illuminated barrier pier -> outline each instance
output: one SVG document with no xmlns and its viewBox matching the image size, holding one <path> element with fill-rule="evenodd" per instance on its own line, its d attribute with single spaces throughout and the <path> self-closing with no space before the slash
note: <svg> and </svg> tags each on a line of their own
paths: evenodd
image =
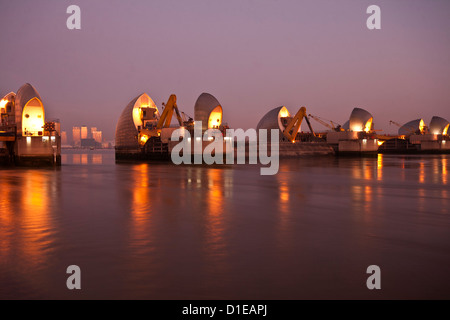
<svg viewBox="0 0 450 320">
<path fill-rule="evenodd" d="M 0 156 L 2 164 L 8 164 L 38 166 L 52 166 L 61 164 L 61 152 L 60 125 L 59 121 L 46 121 L 44 107 L 41 98 L 35 88 L 31 85 L 27 83 L 20 88 L 16 94 L 12 92 L 6 95 L 0 102 L 1 121 L 0 124 Z"/>
<path fill-rule="evenodd" d="M 328 132 L 326 138 L 329 145 L 333 147 L 337 154 L 342 155 L 377 155 L 379 144 L 377 139 L 373 136 L 373 116 L 366 110 L 359 108 L 354 108 L 350 116 L 350 119 L 341 127 L 345 130 L 337 132 Z"/>
<path fill-rule="evenodd" d="M 399 128 L 398 133 L 398 137 L 393 139 L 388 140 L 381 145 L 379 149 L 379 153 L 392 154 L 450 154 L 450 138 L 448 130 L 450 125 L 449 121 L 443 118 L 437 116 L 433 116 L 428 127 L 427 127 L 422 119 L 416 119 L 408 122 Z"/>
<path fill-rule="evenodd" d="M 256 130 L 265 129 L 270 133 L 272 129 L 278 130 L 279 136 L 279 157 L 295 157 L 319 155 L 334 155 L 334 150 L 323 139 L 316 137 L 307 117 L 305 107 L 300 108 L 297 113 L 293 116 L 289 113 L 288 109 L 284 106 L 280 106 L 269 111 L 262 117 L 257 126 Z M 309 132 L 302 132 L 301 127 L 303 119 L 305 119 L 309 128 Z M 271 150 L 271 138 L 269 134 L 268 140 L 268 150 Z"/>
<path fill-rule="evenodd" d="M 202 121 L 202 134 L 208 129 L 218 129 L 224 134 L 227 126 L 222 123 L 223 114 L 223 110 L 217 99 L 213 96 L 207 93 L 202 93 L 197 100 L 194 108 L 195 116 L 195 120 L 187 117 L 184 113 L 180 112 L 177 105 L 177 99 L 175 95 L 171 95 L 161 112 L 148 94 L 144 93 L 134 99 L 126 106 L 121 115 L 116 127 L 116 143 L 115 152 L 116 162 L 129 161 L 166 160 L 170 160 L 172 148 L 180 142 L 170 140 L 174 130 L 178 129 L 189 132 L 191 137 L 194 139 L 194 125 L 195 121 Z M 212 141 L 202 141 L 200 150 L 204 150 Z M 172 115 L 177 118 L 178 124 L 171 125 Z M 196 154 L 193 146 L 191 155 Z"/>
<path fill-rule="evenodd" d="M 170 160 L 172 151 L 178 145 L 179 141 L 171 141 L 173 130 L 180 129 L 190 133 L 186 137 L 188 146 L 181 151 L 189 150 L 193 157 L 200 154 L 205 154 L 205 149 L 213 149 L 210 145 L 215 141 L 212 136 L 210 140 L 202 138 L 207 129 L 216 129 L 224 137 L 222 152 L 224 159 L 230 151 L 234 153 L 234 158 L 245 153 L 245 159 L 249 159 L 249 150 L 257 150 L 256 145 L 249 149 L 249 133 L 242 131 L 244 138 L 243 142 L 237 142 L 241 137 L 236 136 L 236 130 L 232 138 L 227 136 L 229 128 L 227 124 L 223 122 L 223 108 L 215 97 L 207 93 L 202 93 L 198 98 L 194 107 L 194 119 L 182 119 L 176 105 L 176 95 L 171 95 L 161 114 L 152 99 L 145 93 L 132 100 L 123 111 L 116 128 L 116 161 L 139 160 Z M 257 125 L 255 139 L 250 139 L 253 143 L 257 143 L 257 134 L 260 129 L 266 129 L 268 136 L 266 151 L 272 149 L 270 133 L 272 129 L 278 130 L 279 135 L 278 148 L 280 157 L 296 157 L 308 155 L 334 155 L 334 150 L 324 140 L 315 136 L 307 117 L 305 107 L 300 108 L 295 116 L 291 116 L 287 108 L 283 106 L 271 110 L 264 115 Z M 303 119 L 307 122 L 310 129 L 308 133 L 300 133 L 300 126 Z M 170 126 L 170 119 L 174 111 L 177 116 L 178 125 Z M 201 132 L 194 132 L 194 127 Z M 166 113 L 169 118 L 163 118 Z"/>
</svg>

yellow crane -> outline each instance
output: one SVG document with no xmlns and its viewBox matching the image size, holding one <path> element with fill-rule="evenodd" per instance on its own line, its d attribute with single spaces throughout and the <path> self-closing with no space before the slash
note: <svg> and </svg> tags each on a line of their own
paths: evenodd
<svg viewBox="0 0 450 320">
<path fill-rule="evenodd" d="M 315 136 L 315 134 L 312 128 L 306 113 L 306 109 L 303 105 L 293 118 L 289 120 L 283 132 L 283 134 L 289 141 L 294 142 L 301 125 L 303 118 L 305 119 L 307 123 L 311 133 Z"/>
<path fill-rule="evenodd" d="M 152 137 L 156 137 L 160 136 L 162 128 L 168 128 L 170 125 L 174 111 L 175 111 L 176 117 L 180 126 L 183 126 L 183 121 L 177 106 L 176 99 L 177 99 L 175 94 L 171 94 L 166 104 L 163 103 L 164 109 L 155 127 L 145 127 L 140 130 L 138 139 L 141 146 L 145 145 L 146 142 Z"/>
</svg>

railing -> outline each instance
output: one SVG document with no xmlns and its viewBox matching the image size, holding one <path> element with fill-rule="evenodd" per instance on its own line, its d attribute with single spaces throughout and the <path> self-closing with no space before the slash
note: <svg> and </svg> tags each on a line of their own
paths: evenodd
<svg viewBox="0 0 450 320">
<path fill-rule="evenodd" d="M 0 124 L 0 131 L 2 132 L 15 133 L 16 131 L 16 125 L 6 124 L 7 125 Z"/>
</svg>

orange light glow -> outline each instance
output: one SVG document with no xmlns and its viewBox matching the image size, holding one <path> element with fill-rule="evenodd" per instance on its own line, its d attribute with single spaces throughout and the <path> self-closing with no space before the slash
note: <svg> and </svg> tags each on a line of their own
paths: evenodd
<svg viewBox="0 0 450 320">
<path fill-rule="evenodd" d="M 221 106 L 217 106 L 210 114 L 208 121 L 208 129 L 214 128 L 218 128 L 221 125 L 222 121 L 222 108 Z"/>
<path fill-rule="evenodd" d="M 159 118 L 159 111 L 156 105 L 152 99 L 146 94 L 144 92 L 137 100 L 133 108 L 132 115 L 133 121 L 136 128 L 137 130 L 139 126 L 143 127 L 142 116 L 142 112 L 141 108 L 152 108 L 156 109 L 157 118 Z"/>
<path fill-rule="evenodd" d="M 225 220 L 226 216 L 224 211 L 225 199 L 225 174 L 224 170 L 214 169 L 209 169 L 207 172 L 207 181 L 208 183 L 206 197 L 206 202 L 208 210 L 208 214 L 205 216 L 207 227 L 205 235 L 205 253 L 207 258 L 214 267 L 215 271 L 226 268 L 226 262 L 223 260 L 226 259 L 224 248 L 226 247 L 226 240 L 225 236 L 226 226 Z"/>
<path fill-rule="evenodd" d="M 139 139 L 141 145 L 146 145 L 144 144 L 148 141 L 149 137 L 150 136 L 143 134 L 145 135 L 141 135 L 140 137 L 140 141 Z"/>
<path fill-rule="evenodd" d="M 446 185 L 448 181 L 448 177 L 447 164 L 447 159 L 443 158 L 442 161 L 442 183 Z"/>
<path fill-rule="evenodd" d="M 32 136 L 38 136 L 40 131 L 42 135 L 44 124 L 44 117 L 45 119 L 44 108 L 42 102 L 37 98 L 33 98 L 27 103 L 23 109 L 22 116 L 22 127 L 23 135 Z"/>
<path fill-rule="evenodd" d="M 279 116 L 282 118 L 287 117 L 291 116 L 290 115 L 286 107 L 282 107 L 279 113 Z"/>
<path fill-rule="evenodd" d="M 450 124 L 447 124 L 447 125 L 444 129 L 442 133 L 443 135 L 447 135 Z"/>
<path fill-rule="evenodd" d="M 284 184 L 280 184 L 279 189 L 279 193 L 280 201 L 283 203 L 287 203 L 289 200 L 289 189 L 285 182 Z"/>
<path fill-rule="evenodd" d="M 423 162 L 420 163 L 419 176 L 419 181 L 420 183 L 424 183 L 425 181 L 425 166 Z"/>
<path fill-rule="evenodd" d="M 3 99 L 1 100 L 0 101 L 0 109 L 6 108 L 5 107 L 8 102 L 7 100 Z M 2 112 L 4 112 L 3 110 Z"/>
<path fill-rule="evenodd" d="M 423 120 L 424 119 L 421 119 L 419 125 L 419 129 L 421 133 L 424 133 L 425 124 Z"/>
<path fill-rule="evenodd" d="M 25 191 L 21 193 L 22 197 L 20 198 L 21 210 L 22 230 L 25 241 L 21 249 L 28 262 L 29 267 L 34 267 L 42 264 L 47 258 L 45 252 L 47 252 L 46 248 L 51 248 L 53 229 L 52 222 L 50 218 L 48 209 L 50 200 L 49 195 L 49 183 L 51 179 L 43 173 L 36 171 L 30 171 L 28 176 L 24 180 L 22 185 Z"/>
<path fill-rule="evenodd" d="M 364 129 L 365 132 L 370 132 L 372 128 L 373 118 L 370 118 L 366 123 Z"/>
<path fill-rule="evenodd" d="M 383 156 L 382 154 L 378 154 L 377 159 L 377 180 L 382 180 L 383 175 L 382 171 L 383 167 Z"/>
</svg>

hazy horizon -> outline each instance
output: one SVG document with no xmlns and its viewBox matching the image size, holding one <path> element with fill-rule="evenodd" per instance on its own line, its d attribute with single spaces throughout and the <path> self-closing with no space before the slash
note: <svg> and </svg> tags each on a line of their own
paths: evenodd
<svg viewBox="0 0 450 320">
<path fill-rule="evenodd" d="M 101 129 L 105 140 L 113 140 L 116 122 L 125 106 L 140 93 L 147 92 L 159 107 L 172 93 L 176 93 L 180 110 L 193 117 L 195 101 L 202 92 L 212 93 L 224 107 L 224 119 L 232 128 L 254 128 L 265 112 L 284 104 L 293 114 L 304 104 L 309 113 L 344 124 L 354 107 L 362 107 L 373 114 L 375 127 L 392 134 L 399 128 L 389 125 L 389 119 L 402 123 L 422 117 L 427 124 L 435 114 L 450 120 L 450 54 L 450 20 L 450 1 L 225 1 L 85 1 L 23 1 L 1 2 L 0 39 L 2 45 L 0 91 L 2 96 L 28 82 L 35 86 L 43 100 L 47 117 L 59 119 L 70 140 L 72 127 L 84 125 Z M 81 7 L 81 30 L 66 29 L 67 6 L 75 4 Z M 368 30 L 366 8 L 373 3 L 381 7 L 381 30 Z M 326 129 L 314 121 L 313 126 L 316 130 Z"/>
</svg>

